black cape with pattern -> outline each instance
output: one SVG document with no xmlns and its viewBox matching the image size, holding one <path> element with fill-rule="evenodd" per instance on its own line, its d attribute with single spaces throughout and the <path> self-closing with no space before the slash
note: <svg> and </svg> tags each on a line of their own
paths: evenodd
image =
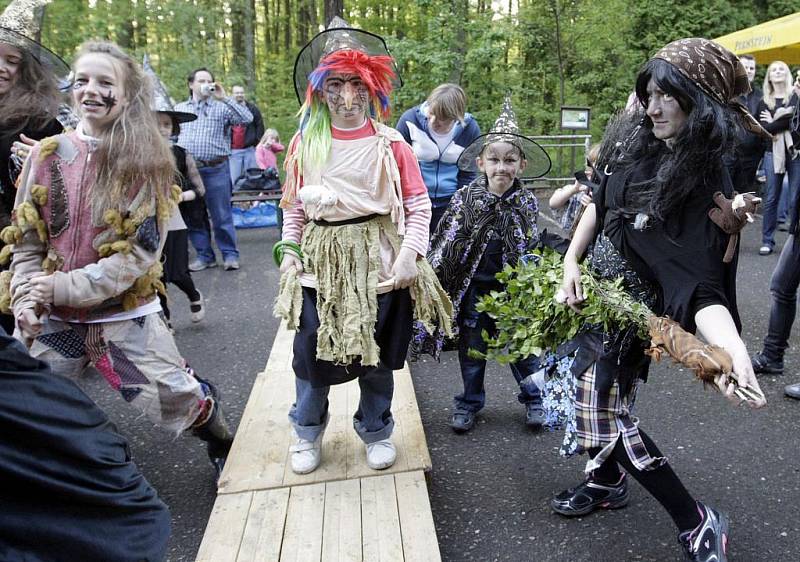
<svg viewBox="0 0 800 562">
<path fill-rule="evenodd" d="M 486 174 L 481 174 L 470 184 L 456 191 L 437 227 L 432 237 L 427 258 L 453 304 L 454 334 L 458 332 L 457 321 L 464 296 L 483 257 L 489 240 L 494 233 L 498 234 L 502 243 L 502 264 L 515 265 L 520 257 L 532 251 L 539 243 L 538 220 L 538 201 L 532 190 L 525 189 L 517 179 L 509 191 L 501 197 L 488 191 Z M 439 328 L 431 335 L 418 325 L 414 338 L 413 354 L 427 353 L 437 357 L 444 344 L 444 334 Z"/>
</svg>

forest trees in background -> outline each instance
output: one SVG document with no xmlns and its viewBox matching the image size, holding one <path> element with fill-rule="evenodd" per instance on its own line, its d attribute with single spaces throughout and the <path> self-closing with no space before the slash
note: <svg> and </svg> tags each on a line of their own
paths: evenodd
<svg viewBox="0 0 800 562">
<path fill-rule="evenodd" d="M 534 134 L 557 133 L 562 86 L 565 104 L 592 107 L 592 133 L 597 139 L 609 116 L 626 101 L 638 68 L 654 50 L 671 40 L 685 36 L 715 37 L 796 11 L 796 0 L 381 0 L 56 0 L 46 8 L 42 42 L 69 60 L 83 39 L 111 38 L 140 58 L 145 52 L 177 101 L 187 96 L 185 77 L 191 69 L 207 65 L 227 88 L 238 82 L 245 85 L 262 108 L 267 125 L 277 128 L 286 141 L 296 127 L 297 100 L 292 85 L 293 60 L 299 48 L 339 11 L 354 25 L 384 36 L 399 64 L 405 86 L 394 94 L 395 116 L 423 99 L 436 84 L 446 81 L 460 82 L 469 95 L 469 108 L 485 130 L 493 122 L 505 92 L 511 90 L 521 127 Z M 0 0 L 3 9 L 9 0 Z"/>
</svg>

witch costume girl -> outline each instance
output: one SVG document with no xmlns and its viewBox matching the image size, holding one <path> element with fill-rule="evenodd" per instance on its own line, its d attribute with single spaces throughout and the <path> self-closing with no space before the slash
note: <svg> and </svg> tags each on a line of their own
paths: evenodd
<svg viewBox="0 0 800 562">
<path fill-rule="evenodd" d="M 503 291 L 502 284 L 494 277 L 506 265 L 514 266 L 520 258 L 534 249 L 539 242 L 537 197 L 520 183 L 520 177 L 538 178 L 548 172 L 551 164 L 548 155 L 538 144 L 521 134 L 508 95 L 505 99 L 501 113 L 489 133 L 479 136 L 464 150 L 458 162 L 460 169 L 479 174 L 472 183 L 456 191 L 432 238 L 428 259 L 452 302 L 454 310 L 452 330 L 458 341 L 459 361 L 464 391 L 456 396 L 450 427 L 460 434 L 474 428 L 476 414 L 485 406 L 484 380 L 486 360 L 469 356 L 470 348 L 484 353 L 487 347 L 482 337 L 482 331 L 495 332 L 494 322 L 489 316 L 476 310 L 477 299 L 491 291 Z M 510 365 L 511 371 L 520 388 L 518 400 L 526 406 L 526 424 L 532 427 L 540 427 L 545 419 L 540 389 L 528 378 L 538 367 L 538 359 L 532 356 Z M 438 356 L 444 344 L 448 326 L 440 326 L 431 333 L 419 325 L 415 339 L 415 350 Z"/>
<path fill-rule="evenodd" d="M 328 418 L 328 387 L 358 378 L 361 394 L 359 407 L 354 416 L 354 428 L 366 446 L 367 465 L 376 470 L 392 466 L 397 455 L 390 438 L 394 424 L 392 417 L 393 370 L 402 368 L 411 336 L 414 317 L 424 323 L 449 322 L 450 305 L 424 256 L 427 247 L 431 204 L 414 154 L 397 131 L 380 123 L 389 113 L 389 95 L 397 78 L 393 62 L 381 37 L 349 27 L 345 21 L 335 17 L 328 29 L 317 35 L 299 54 L 295 67 L 295 86 L 299 100 L 304 94 L 299 131 L 291 142 L 286 161 L 287 179 L 281 204 L 284 214 L 281 291 L 274 311 L 295 330 L 293 368 L 296 375 L 296 401 L 288 414 L 298 439 L 291 449 L 291 466 L 296 473 L 308 473 L 319 467 L 321 442 Z"/>
<path fill-rule="evenodd" d="M 713 219 L 718 192 L 732 198 L 733 187 L 722 157 L 736 139 L 735 121 L 754 132 L 765 133 L 738 102 L 738 96 L 750 90 L 745 71 L 736 56 L 712 41 L 692 37 L 665 45 L 643 68 L 636 81 L 636 96 L 646 111 L 640 122 L 610 129 L 626 133 L 604 139 L 605 147 L 617 147 L 612 157 L 600 162 L 600 183 L 580 222 L 564 260 L 563 290 L 570 305 L 579 306 L 583 299 L 577 261 L 593 239 L 592 267 L 601 278 L 624 278 L 626 291 L 660 316 L 669 316 L 689 332 L 699 331 L 709 343 L 724 348 L 733 358 L 733 371 L 742 385 L 758 390 L 747 351 L 739 335 L 740 324 L 735 297 L 736 258 L 730 235 Z M 606 333 L 599 328 L 576 337 L 580 347 L 572 367 L 578 384 L 575 403 L 578 451 L 589 453 L 588 480 L 557 495 L 551 502 L 552 509 L 563 516 L 583 516 L 597 510 L 625 507 L 629 499 L 626 474 L 620 471 L 619 464 L 667 510 L 679 531 L 679 540 L 687 561 L 727 561 L 728 525 L 726 516 L 691 496 L 654 442 L 649 438 L 631 412 L 639 382 L 646 379 L 649 366 L 645 343 L 636 337 L 634 330 Z M 716 384 L 733 400 L 733 386 L 725 387 L 719 379 Z"/>
</svg>

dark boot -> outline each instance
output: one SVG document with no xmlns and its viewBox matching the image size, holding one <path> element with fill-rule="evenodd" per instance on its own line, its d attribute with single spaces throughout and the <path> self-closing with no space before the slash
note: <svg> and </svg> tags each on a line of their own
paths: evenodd
<svg viewBox="0 0 800 562">
<path fill-rule="evenodd" d="M 233 436 L 227 424 L 222 407 L 218 390 L 214 385 L 194 374 L 195 378 L 199 380 L 207 392 L 206 400 L 211 402 L 211 411 L 204 423 L 192 429 L 194 435 L 207 443 L 207 450 L 210 461 L 216 471 L 216 480 L 220 477 L 233 442 Z"/>
</svg>

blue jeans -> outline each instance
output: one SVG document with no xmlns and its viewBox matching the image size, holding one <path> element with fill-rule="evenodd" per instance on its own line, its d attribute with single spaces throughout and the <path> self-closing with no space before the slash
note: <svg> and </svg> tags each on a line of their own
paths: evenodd
<svg viewBox="0 0 800 562">
<path fill-rule="evenodd" d="M 231 207 L 231 195 L 232 185 L 230 179 L 228 161 L 213 166 L 200 168 L 199 171 L 206 189 L 205 201 L 210 216 L 216 242 L 224 260 L 233 259 L 239 260 L 239 253 L 236 243 L 236 234 L 233 222 Z M 208 229 L 189 226 L 189 237 L 197 253 L 198 259 L 206 263 L 212 263 L 216 261 L 215 255 L 211 243 L 211 234 Z"/>
<path fill-rule="evenodd" d="M 459 316 L 459 360 L 464 391 L 454 397 L 455 411 L 466 411 L 476 413 L 485 406 L 485 394 L 484 381 L 486 365 L 485 360 L 470 357 L 467 351 L 471 348 L 482 352 L 486 352 L 487 346 L 482 337 L 482 330 L 486 330 L 491 336 L 496 333 L 494 321 L 485 313 L 476 312 L 475 305 L 478 297 L 487 291 L 476 288 L 474 284 L 467 290 L 462 303 L 462 311 Z M 538 359 L 532 356 L 510 365 L 511 371 L 520 388 L 518 399 L 521 404 L 541 403 L 541 391 L 533 382 L 522 383 L 528 376 L 538 370 Z"/>
<path fill-rule="evenodd" d="M 770 282 L 770 289 L 772 296 L 770 314 L 767 334 L 764 339 L 763 352 L 767 359 L 771 361 L 782 361 L 788 342 L 795 316 L 797 300 L 797 291 L 800 284 L 800 240 L 795 234 L 791 234 L 783 248 Z"/>
<path fill-rule="evenodd" d="M 766 193 L 764 205 L 762 229 L 762 244 L 771 248 L 775 246 L 774 233 L 777 225 L 778 209 L 783 189 L 783 174 L 777 174 L 773 171 L 773 152 L 764 152 L 764 167 L 767 179 L 766 186 Z M 800 186 L 800 159 L 790 160 L 787 156 L 786 167 L 788 178 L 788 187 L 790 195 L 795 197 L 789 202 L 789 215 L 793 214 L 796 204 L 796 200 Z"/>
<path fill-rule="evenodd" d="M 244 171 L 250 168 L 258 168 L 255 156 L 255 147 L 247 147 L 249 148 L 237 149 L 232 149 L 229 164 L 230 175 L 232 186 L 236 181 Z"/>
<path fill-rule="evenodd" d="M 364 443 L 368 444 L 390 438 L 394 425 L 391 409 L 394 388 L 393 371 L 381 364 L 357 379 L 360 387 L 360 397 L 359 406 L 353 418 L 354 429 Z M 296 384 L 296 400 L 289 411 L 289 419 L 298 437 L 313 442 L 324 429 L 328 415 L 328 395 L 330 387 L 312 387 L 308 381 L 295 376 Z"/>
</svg>

